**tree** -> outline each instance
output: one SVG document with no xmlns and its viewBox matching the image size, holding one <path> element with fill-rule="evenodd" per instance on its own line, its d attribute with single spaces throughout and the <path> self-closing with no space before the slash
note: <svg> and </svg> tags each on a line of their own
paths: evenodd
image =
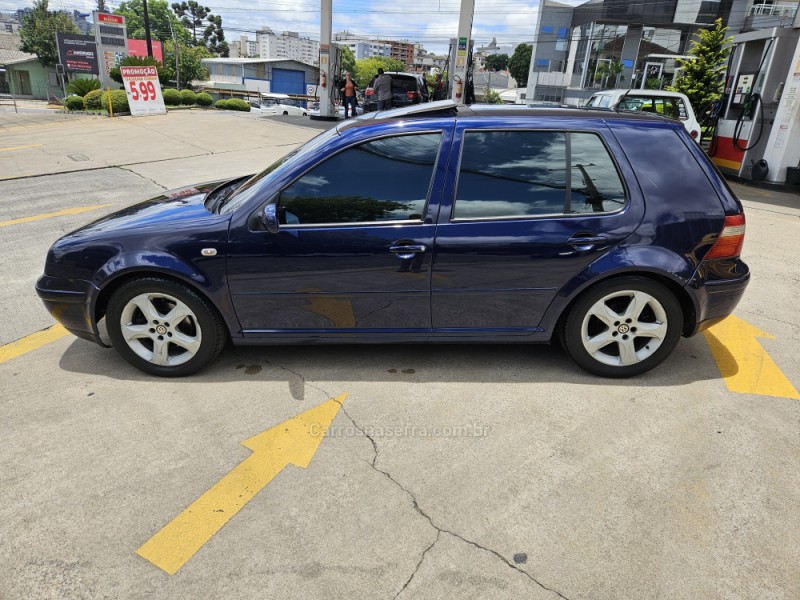
<svg viewBox="0 0 800 600">
<path fill-rule="evenodd" d="M 209 77 L 208 69 L 201 62 L 203 58 L 211 58 L 212 54 L 203 46 L 198 46 L 194 47 L 178 44 L 178 60 L 180 72 L 180 81 L 182 86 L 194 80 L 207 81 Z M 175 65 L 175 47 L 172 41 L 166 41 L 164 49 L 164 64 L 163 66 L 165 78 L 169 81 L 176 80 Z"/>
<path fill-rule="evenodd" d="M 386 71 L 405 71 L 405 65 L 402 61 L 385 57 L 378 57 L 376 56 L 358 60 L 356 62 L 354 79 L 360 89 L 366 88 L 377 73 L 378 68 L 382 68 Z"/>
<path fill-rule="evenodd" d="M 532 46 L 523 43 L 518 45 L 508 63 L 508 67 L 510 74 L 517 82 L 518 87 L 523 87 L 527 86 L 527 81 L 529 72 L 532 53 Z"/>
<path fill-rule="evenodd" d="M 696 111 L 701 112 L 711 103 L 717 101 L 722 95 L 726 62 L 731 51 L 730 37 L 724 37 L 729 27 L 723 27 L 721 19 L 717 19 L 713 28 L 699 31 L 699 40 L 694 40 L 691 48 L 687 53 L 694 58 L 688 59 L 677 59 L 684 73 L 665 89 L 685 94 Z"/>
<path fill-rule="evenodd" d="M 603 62 L 597 65 L 595 76 L 595 80 L 601 82 L 601 88 L 615 88 L 618 82 L 622 80 L 621 74 L 625 67 L 619 59 L 613 59 L 608 62 Z"/>
<path fill-rule="evenodd" d="M 188 44 L 191 39 L 191 34 L 172 11 L 167 0 L 148 0 L 148 13 L 152 37 L 162 42 L 172 39 L 172 31 L 177 36 L 179 41 Z M 114 13 L 125 17 L 128 37 L 132 39 L 145 39 L 143 0 L 127 0 L 120 3 Z"/>
<path fill-rule="evenodd" d="M 507 54 L 498 54 L 494 55 L 491 55 L 486 58 L 485 65 L 486 69 L 492 71 L 500 71 L 505 70 L 508 66 L 509 62 L 509 58 Z"/>
<path fill-rule="evenodd" d="M 180 3 L 176 2 L 171 5 L 172 9 L 185 27 L 191 31 L 194 45 L 197 45 L 198 39 L 197 30 L 204 27 L 204 21 L 210 13 L 210 7 L 204 7 L 194 0 L 188 0 Z"/>
<path fill-rule="evenodd" d="M 222 25 L 222 16 L 216 15 L 208 14 L 207 19 L 208 24 L 203 33 L 203 40 L 205 45 L 212 53 L 227 57 L 229 56 L 229 46 L 225 40 L 224 31 Z"/>
<path fill-rule="evenodd" d="M 340 58 L 340 62 L 342 74 L 349 72 L 355 77 L 356 65 L 356 61 L 355 56 L 350 48 L 345 46 L 340 46 L 341 53 Z"/>
<path fill-rule="evenodd" d="M 23 23 L 19 31 L 21 38 L 20 50 L 36 55 L 43 67 L 54 67 L 59 61 L 56 40 L 56 33 L 76 34 L 80 33 L 67 13 L 49 11 L 48 0 L 34 0 L 32 12 L 23 19 Z"/>
</svg>

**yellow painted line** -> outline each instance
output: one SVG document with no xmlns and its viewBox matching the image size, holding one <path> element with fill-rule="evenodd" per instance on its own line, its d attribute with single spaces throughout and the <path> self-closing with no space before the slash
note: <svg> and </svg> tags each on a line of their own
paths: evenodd
<svg viewBox="0 0 800 600">
<path fill-rule="evenodd" d="M 324 436 L 347 396 L 343 394 L 242 442 L 253 454 L 238 465 L 138 549 L 136 553 L 171 575 L 175 573 L 264 487 L 290 463 L 303 468 L 308 467 Z"/>
<path fill-rule="evenodd" d="M 30 173 L 25 173 L 17 175 L 0 177 L 0 181 L 5 180 L 21 178 L 34 176 L 36 174 Z"/>
<path fill-rule="evenodd" d="M 2 227 L 24 223 L 50 218 L 71 215 L 79 214 L 112 206 L 112 204 L 103 204 L 101 205 L 97 205 L 72 208 L 54 212 L 20 218 L 7 221 L 0 221 L 0 227 Z"/>
<path fill-rule="evenodd" d="M 56 324 L 48 328 L 27 336 L 19 340 L 0 346 L 0 364 L 4 363 L 17 357 L 37 349 L 69 334 L 69 333 L 61 324 Z"/>
<path fill-rule="evenodd" d="M 12 147 L 0 148 L 0 152 L 14 151 L 17 150 L 30 148 L 34 148 L 43 147 L 43 144 L 33 144 L 31 145 L 27 145 Z"/>
<path fill-rule="evenodd" d="M 756 338 L 776 339 L 771 335 L 734 316 L 730 316 L 703 333 L 729 390 L 733 392 L 796 399 L 800 400 L 800 394 L 761 345 Z"/>
</svg>

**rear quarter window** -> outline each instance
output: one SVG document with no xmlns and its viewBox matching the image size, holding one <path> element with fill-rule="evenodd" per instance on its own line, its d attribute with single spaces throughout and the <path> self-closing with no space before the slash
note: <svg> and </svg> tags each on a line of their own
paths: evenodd
<svg viewBox="0 0 800 600">
<path fill-rule="evenodd" d="M 696 211 L 707 211 L 711 214 L 719 214 L 722 210 L 721 200 L 700 165 L 679 136 L 684 130 L 678 131 L 666 123 L 650 126 L 615 123 L 612 127 L 612 132 L 619 142 L 635 173 L 649 206 L 660 207 L 668 212 L 686 210 L 687 206 Z"/>
</svg>

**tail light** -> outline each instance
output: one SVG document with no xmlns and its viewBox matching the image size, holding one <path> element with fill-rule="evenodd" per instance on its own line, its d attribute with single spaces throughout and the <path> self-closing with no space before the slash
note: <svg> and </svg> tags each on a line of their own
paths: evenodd
<svg viewBox="0 0 800 600">
<path fill-rule="evenodd" d="M 409 100 L 414 100 L 418 97 L 418 93 L 413 91 L 408 91 L 406 94 Z"/>
<path fill-rule="evenodd" d="M 691 137 L 695 139 L 697 139 L 699 135 L 699 131 L 695 130 L 692 130 L 690 133 Z"/>
<path fill-rule="evenodd" d="M 705 257 L 706 259 L 717 258 L 735 258 L 740 256 L 744 240 L 745 232 L 745 217 L 743 213 L 725 217 L 725 223 L 719 237 Z"/>
<path fill-rule="evenodd" d="M 371 96 L 375 93 L 374 92 L 373 88 L 369 87 L 365 90 L 366 97 L 367 96 Z"/>
</svg>

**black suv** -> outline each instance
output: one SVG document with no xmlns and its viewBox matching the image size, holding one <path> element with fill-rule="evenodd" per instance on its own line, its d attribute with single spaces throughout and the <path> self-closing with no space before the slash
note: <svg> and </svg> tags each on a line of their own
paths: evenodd
<svg viewBox="0 0 800 600">
<path fill-rule="evenodd" d="M 385 73 L 392 78 L 392 108 L 398 108 L 430 101 L 430 92 L 426 83 L 423 75 L 411 73 L 391 72 Z M 365 112 L 377 111 L 378 102 L 373 93 L 373 85 L 378 75 L 375 75 L 366 89 L 365 94 L 364 108 Z"/>
</svg>

